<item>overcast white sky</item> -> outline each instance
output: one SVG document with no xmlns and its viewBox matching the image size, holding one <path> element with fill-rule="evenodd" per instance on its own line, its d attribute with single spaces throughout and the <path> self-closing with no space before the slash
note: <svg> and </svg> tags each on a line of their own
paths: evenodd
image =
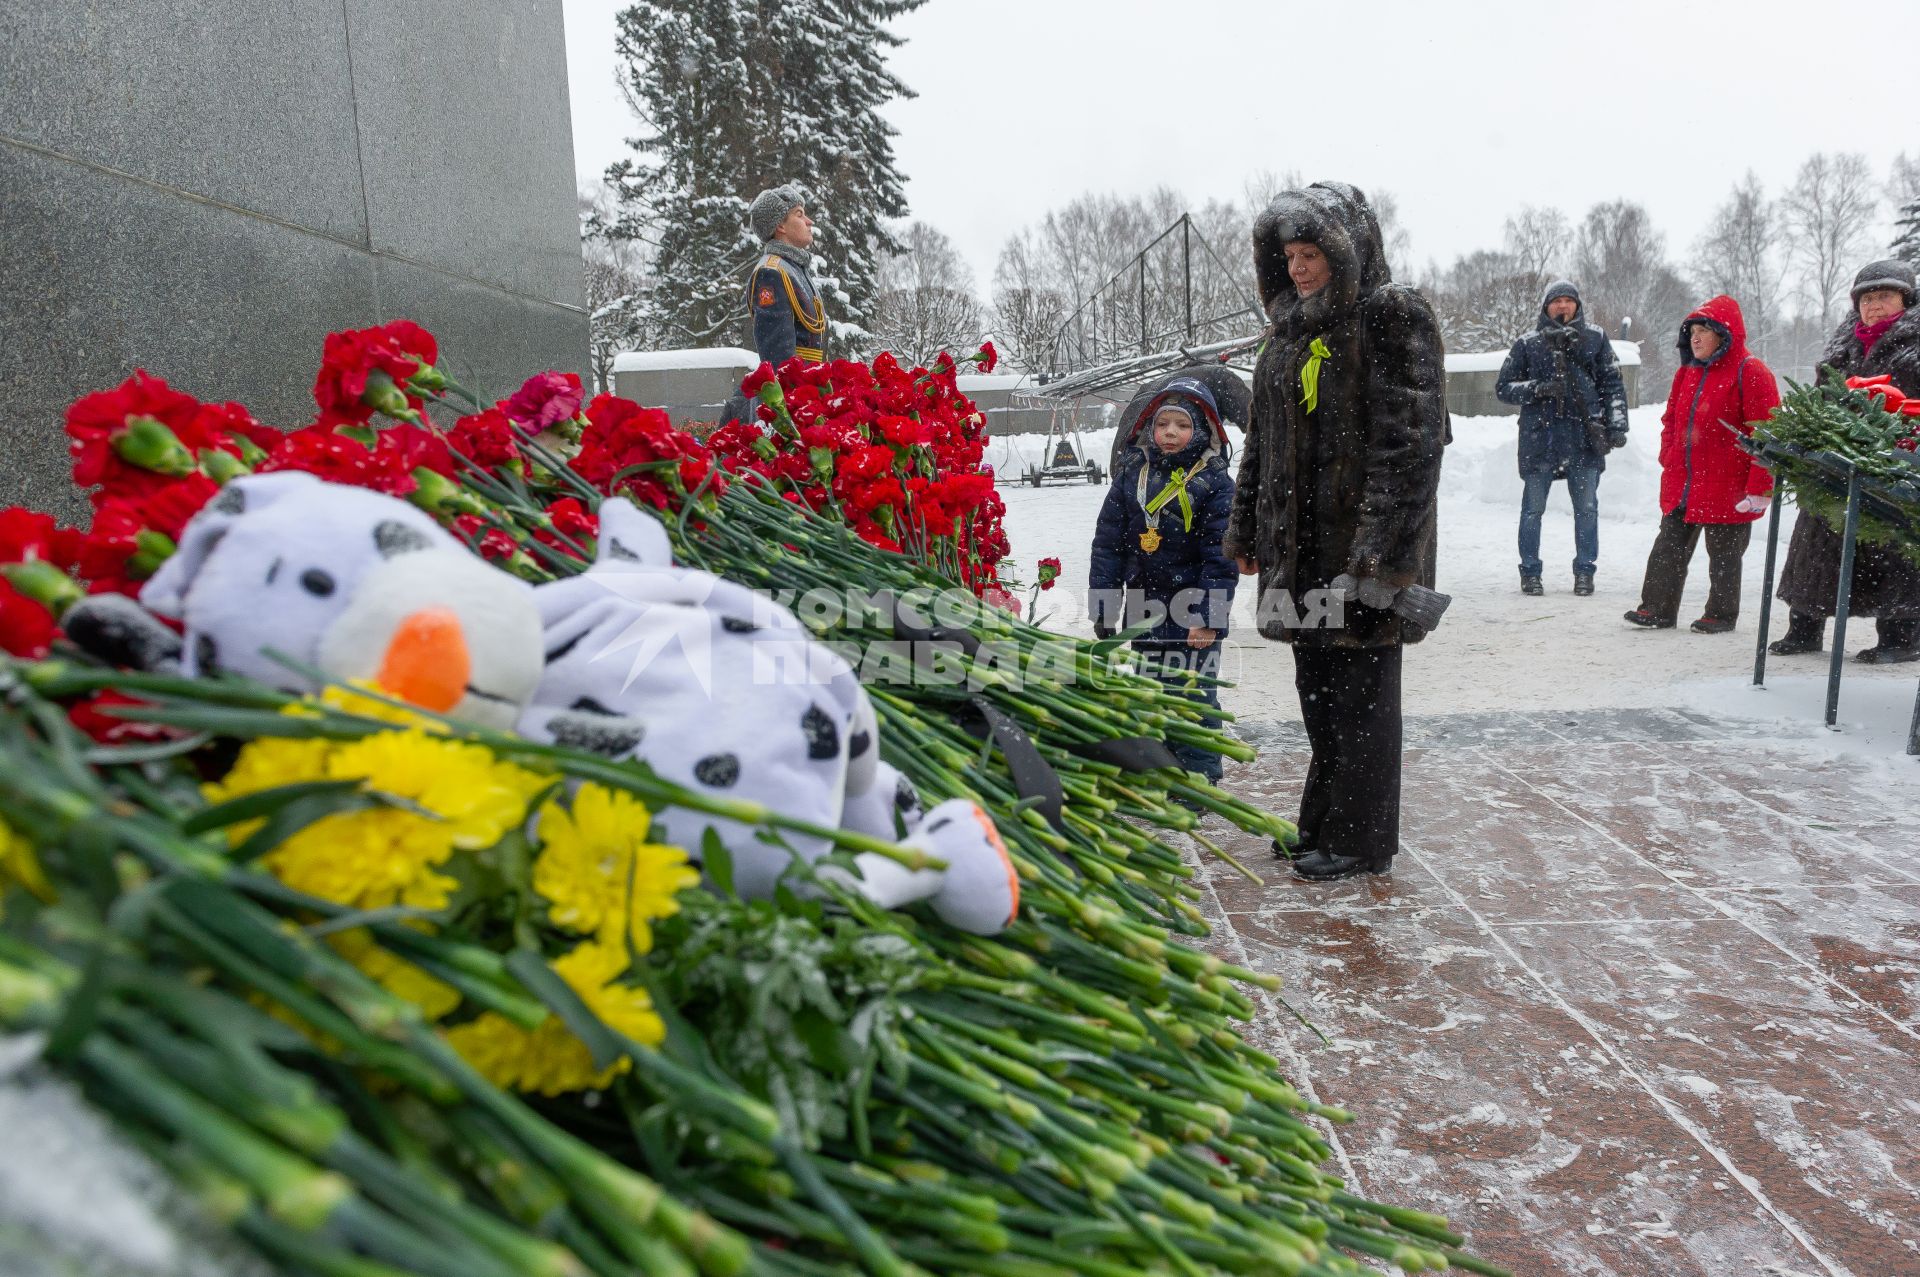
<svg viewBox="0 0 1920 1277">
<path fill-rule="evenodd" d="M 1860 150 L 1882 178 L 1896 152 L 1920 152 L 1920 0 L 1572 1 L 1468 4 L 1429 0 L 1178 0 L 933 0 L 894 27 L 908 41 L 893 64 L 918 97 L 889 109 L 913 214 L 948 233 L 971 262 L 984 295 L 1000 245 L 1009 234 L 1084 191 L 1141 192 L 1165 182 L 1197 205 L 1209 197 L 1238 198 L 1247 174 L 1262 167 L 1393 191 L 1417 262 L 1499 244 L 1504 217 L 1522 203 L 1558 205 L 1575 217 L 1594 201 L 1624 196 L 1645 203 L 1680 260 L 1718 202 L 1749 167 L 1776 194 L 1813 150 Z M 613 21 L 620 0 L 564 0 L 577 172 L 589 180 L 622 154 L 632 121 L 614 86 Z"/>
</svg>

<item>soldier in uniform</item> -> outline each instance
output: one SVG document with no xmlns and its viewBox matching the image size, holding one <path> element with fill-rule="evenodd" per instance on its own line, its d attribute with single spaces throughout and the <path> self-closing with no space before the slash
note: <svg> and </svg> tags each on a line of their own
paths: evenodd
<svg viewBox="0 0 1920 1277">
<path fill-rule="evenodd" d="M 810 275 L 813 224 L 804 207 L 800 190 L 791 184 L 761 192 L 751 203 L 749 215 L 752 227 L 764 245 L 749 281 L 747 300 L 752 344 L 762 360 L 776 367 L 793 357 L 809 364 L 825 363 L 826 319 L 823 300 Z"/>
</svg>

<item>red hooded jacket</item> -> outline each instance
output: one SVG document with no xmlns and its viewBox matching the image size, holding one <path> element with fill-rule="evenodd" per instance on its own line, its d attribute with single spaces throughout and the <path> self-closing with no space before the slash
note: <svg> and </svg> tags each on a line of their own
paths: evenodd
<svg viewBox="0 0 1920 1277">
<path fill-rule="evenodd" d="M 1660 505 L 1664 516 L 1685 503 L 1685 521 L 1694 524 L 1729 524 L 1755 521 L 1761 512 L 1743 513 L 1735 508 L 1744 496 L 1770 496 L 1773 476 L 1740 449 L 1727 425 L 1749 435 L 1753 424 L 1768 419 L 1781 400 L 1773 373 L 1759 358 L 1749 355 L 1743 318 L 1737 302 L 1727 295 L 1715 296 L 1691 313 L 1680 329 L 1681 360 L 1662 419 Z M 1704 320 L 1722 332 L 1722 347 L 1704 364 L 1692 359 L 1687 324 Z"/>
</svg>

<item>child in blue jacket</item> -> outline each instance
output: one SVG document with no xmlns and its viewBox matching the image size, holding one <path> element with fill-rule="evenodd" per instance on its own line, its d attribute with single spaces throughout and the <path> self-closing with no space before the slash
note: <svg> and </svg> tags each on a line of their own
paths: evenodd
<svg viewBox="0 0 1920 1277">
<path fill-rule="evenodd" d="M 1104 637 L 1157 615 L 1155 627 L 1132 641 L 1144 667 L 1171 685 L 1185 686 L 1185 671 L 1216 677 L 1238 571 L 1221 549 L 1236 486 L 1228 465 L 1228 449 L 1214 397 L 1201 381 L 1185 377 L 1173 379 L 1133 424 L 1134 438 L 1116 467 L 1096 527 L 1091 554 L 1090 607 L 1097 635 Z M 1181 764 L 1217 783 L 1223 773 L 1220 755 L 1194 746 L 1169 742 Z M 1217 689 L 1205 684 L 1195 694 L 1209 706 L 1218 708 Z"/>
</svg>

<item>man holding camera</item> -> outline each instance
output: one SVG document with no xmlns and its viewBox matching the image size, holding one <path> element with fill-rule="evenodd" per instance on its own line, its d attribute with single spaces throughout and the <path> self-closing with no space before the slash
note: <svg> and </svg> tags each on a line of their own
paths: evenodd
<svg viewBox="0 0 1920 1277">
<path fill-rule="evenodd" d="M 1525 485 L 1519 533 L 1521 591 L 1526 595 L 1543 595 L 1542 564 L 1539 555 L 1542 520 L 1553 480 L 1565 479 L 1575 516 L 1574 594 L 1591 596 L 1598 549 L 1598 485 L 1607 452 L 1625 445 L 1628 421 L 1624 386 L 1610 342 L 1600 328 L 1584 321 L 1580 296 L 1575 285 L 1563 279 L 1546 288 L 1536 330 L 1515 342 L 1500 372 L 1495 392 L 1502 401 L 1520 406 L 1518 464 Z"/>
</svg>

